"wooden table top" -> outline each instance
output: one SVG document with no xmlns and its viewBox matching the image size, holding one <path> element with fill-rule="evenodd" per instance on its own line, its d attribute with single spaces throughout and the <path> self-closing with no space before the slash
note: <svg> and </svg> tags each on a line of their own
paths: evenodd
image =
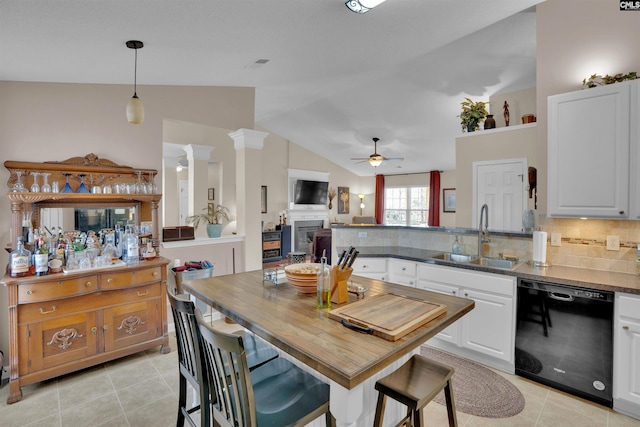
<svg viewBox="0 0 640 427">
<path fill-rule="evenodd" d="M 316 308 L 316 295 L 301 294 L 287 282 L 277 287 L 271 283 L 262 281 L 263 270 L 182 282 L 183 288 L 225 315 L 274 345 L 347 389 L 351 389 L 419 346 L 473 309 L 474 304 L 472 300 L 389 283 L 357 276 L 352 277 L 353 283 L 367 287 L 365 299 L 373 295 L 384 293 L 394 293 L 447 305 L 447 312 L 396 341 L 389 341 L 382 338 L 348 329 L 339 322 L 329 318 L 328 310 Z M 349 303 L 356 301 L 356 296 L 349 293 Z M 344 306 L 332 303 L 332 308 Z"/>
</svg>

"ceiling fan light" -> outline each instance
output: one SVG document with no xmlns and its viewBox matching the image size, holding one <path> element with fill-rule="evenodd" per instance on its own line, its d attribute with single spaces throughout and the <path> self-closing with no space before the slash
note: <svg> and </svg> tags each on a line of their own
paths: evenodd
<svg viewBox="0 0 640 427">
<path fill-rule="evenodd" d="M 374 167 L 378 167 L 382 163 L 382 159 L 374 158 L 370 158 L 369 161 L 370 165 Z"/>
<path fill-rule="evenodd" d="M 135 93 L 129 101 L 126 108 L 126 114 L 128 122 L 132 124 L 141 124 L 144 120 L 145 113 L 143 103 Z"/>
<path fill-rule="evenodd" d="M 345 4 L 351 11 L 362 14 L 367 12 L 386 0 L 348 0 Z"/>
</svg>

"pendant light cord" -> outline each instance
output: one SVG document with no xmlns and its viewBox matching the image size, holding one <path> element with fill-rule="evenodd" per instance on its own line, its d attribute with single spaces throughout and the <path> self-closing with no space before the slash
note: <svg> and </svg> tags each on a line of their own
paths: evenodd
<svg viewBox="0 0 640 427">
<path fill-rule="evenodd" d="M 134 49 L 135 53 L 135 57 L 134 74 L 134 97 L 137 97 L 137 52 L 138 48 Z"/>
</svg>

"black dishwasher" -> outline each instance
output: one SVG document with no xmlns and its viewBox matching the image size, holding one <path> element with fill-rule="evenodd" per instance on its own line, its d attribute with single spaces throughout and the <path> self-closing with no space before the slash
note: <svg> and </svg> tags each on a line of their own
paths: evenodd
<svg viewBox="0 0 640 427">
<path fill-rule="evenodd" d="M 605 406 L 612 407 L 613 345 L 613 328 L 614 294 L 610 292 L 520 279 L 518 281 L 515 362 L 515 374 Z"/>
</svg>

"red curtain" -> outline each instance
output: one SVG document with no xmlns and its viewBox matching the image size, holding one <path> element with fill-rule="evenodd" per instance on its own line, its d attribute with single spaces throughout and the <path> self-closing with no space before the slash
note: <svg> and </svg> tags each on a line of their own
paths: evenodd
<svg viewBox="0 0 640 427">
<path fill-rule="evenodd" d="M 376 175 L 375 203 L 375 215 L 377 224 L 384 224 L 384 195 L 385 191 L 384 186 L 384 175 Z"/>
<path fill-rule="evenodd" d="M 428 226 L 439 226 L 440 200 L 440 171 L 430 171 L 430 192 L 429 205 Z"/>
</svg>

